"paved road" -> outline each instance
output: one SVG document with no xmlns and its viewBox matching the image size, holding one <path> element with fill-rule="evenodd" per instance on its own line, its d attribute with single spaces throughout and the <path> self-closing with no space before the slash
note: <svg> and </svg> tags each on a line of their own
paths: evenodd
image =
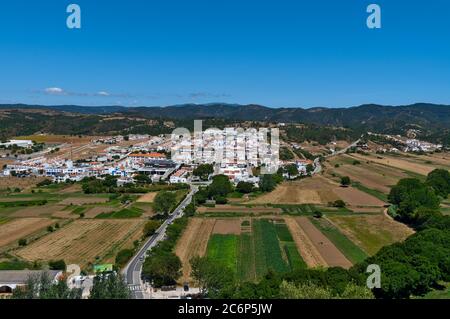
<svg viewBox="0 0 450 319">
<path fill-rule="evenodd" d="M 348 149 L 353 148 L 351 147 L 356 147 L 357 145 L 360 141 L 360 139 L 357 140 L 345 148 L 336 152 L 333 153 L 325 156 L 325 158 L 329 158 L 334 156 L 346 153 Z M 322 171 L 322 167 L 320 162 L 320 158 L 316 158 L 314 161 L 314 164 L 315 168 L 313 172 L 312 171 L 312 175 L 318 174 Z"/>
<path fill-rule="evenodd" d="M 157 245 L 157 243 L 164 239 L 167 227 L 169 225 L 177 218 L 181 217 L 184 213 L 184 209 L 191 201 L 194 194 L 198 191 L 198 187 L 191 185 L 191 191 L 186 197 L 167 219 L 163 223 L 153 236 L 149 237 L 141 248 L 133 258 L 129 262 L 122 272 L 122 274 L 131 290 L 133 298 L 138 299 L 144 299 L 144 294 L 142 290 L 142 282 L 141 278 L 142 266 L 147 252 Z"/>
</svg>

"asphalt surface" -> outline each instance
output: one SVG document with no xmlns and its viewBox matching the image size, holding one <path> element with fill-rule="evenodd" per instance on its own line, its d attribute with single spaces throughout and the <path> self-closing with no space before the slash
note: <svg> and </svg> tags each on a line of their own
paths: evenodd
<svg viewBox="0 0 450 319">
<path fill-rule="evenodd" d="M 186 197 L 165 221 L 155 233 L 154 235 L 148 238 L 144 244 L 123 270 L 122 273 L 132 293 L 133 299 L 144 299 L 144 294 L 142 290 L 142 284 L 141 275 L 143 263 L 147 252 L 157 245 L 165 236 L 167 227 L 177 218 L 181 217 L 183 215 L 185 207 L 190 203 L 194 194 L 198 191 L 198 187 L 194 186 L 191 186 L 191 191 Z"/>
</svg>

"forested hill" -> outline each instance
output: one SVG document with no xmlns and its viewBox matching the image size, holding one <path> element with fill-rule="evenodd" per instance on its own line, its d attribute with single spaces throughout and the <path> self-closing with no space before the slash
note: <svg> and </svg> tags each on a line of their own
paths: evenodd
<svg viewBox="0 0 450 319">
<path fill-rule="evenodd" d="M 383 127 L 395 124 L 406 124 L 424 126 L 430 125 L 450 128 L 450 105 L 441 105 L 421 103 L 403 106 L 387 106 L 370 104 L 346 108 L 271 108 L 259 105 L 244 105 L 217 103 L 211 104 L 190 104 L 162 107 L 137 107 L 103 106 L 94 107 L 67 105 L 57 106 L 27 105 L 20 104 L 12 105 L 0 105 L 0 109 L 43 109 L 85 114 L 104 114 L 119 113 L 131 116 L 150 118 L 184 119 L 219 118 L 235 120 L 249 120 L 260 121 L 310 123 L 319 125 L 354 126 Z"/>
<path fill-rule="evenodd" d="M 271 108 L 259 105 L 242 105 L 234 104 L 215 103 L 202 105 L 190 104 L 162 107 L 137 107 L 105 106 L 95 107 L 68 105 L 54 106 L 30 105 L 17 104 L 13 105 L 0 105 L 0 127 L 6 125 L 33 124 L 33 118 L 52 126 L 59 126 L 59 122 L 63 121 L 62 125 L 68 129 L 75 124 L 64 126 L 75 117 L 81 121 L 76 124 L 84 129 L 75 130 L 79 133 L 91 132 L 91 126 L 105 118 L 121 116 L 128 118 L 187 120 L 198 119 L 218 119 L 238 121 L 255 121 L 278 122 L 311 124 L 323 126 L 345 127 L 360 131 L 370 131 L 394 134 L 403 134 L 409 129 L 416 129 L 432 139 L 435 134 L 437 139 L 450 141 L 450 105 L 441 105 L 421 103 L 402 106 L 387 106 L 370 104 L 346 108 Z M 42 122 L 38 125 L 31 125 L 30 129 L 35 128 L 51 131 L 42 126 Z M 123 121 L 120 126 L 128 124 Z M 36 110 L 40 110 L 39 115 L 36 114 Z"/>
</svg>

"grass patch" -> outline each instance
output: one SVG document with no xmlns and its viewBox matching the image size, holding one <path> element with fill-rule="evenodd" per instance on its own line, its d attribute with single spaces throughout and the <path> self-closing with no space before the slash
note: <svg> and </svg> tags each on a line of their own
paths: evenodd
<svg viewBox="0 0 450 319">
<path fill-rule="evenodd" d="M 231 269 L 237 274 L 237 249 L 239 241 L 239 236 L 235 235 L 229 235 L 215 234 L 209 238 L 207 250 L 207 256 L 215 262 Z"/>
<path fill-rule="evenodd" d="M 374 189 L 369 188 L 365 186 L 358 182 L 353 182 L 352 185 L 355 188 L 366 193 L 379 199 L 385 202 L 387 202 L 388 201 L 387 194 L 384 193 Z"/>
<path fill-rule="evenodd" d="M 0 262 L 0 271 L 9 270 L 23 270 L 32 268 L 30 263 L 24 261 L 16 260 L 10 260 L 12 261 L 8 261 Z"/>
<path fill-rule="evenodd" d="M 312 222 L 326 237 L 332 241 L 339 250 L 354 264 L 362 261 L 369 256 L 358 246 L 349 239 L 337 228 L 325 219 L 309 218 Z"/>
<path fill-rule="evenodd" d="M 283 247 L 288 260 L 289 264 L 290 267 L 293 271 L 301 269 L 305 269 L 308 267 L 307 266 L 303 259 L 300 255 L 295 244 L 296 243 L 290 242 L 288 243 L 284 243 Z"/>
</svg>

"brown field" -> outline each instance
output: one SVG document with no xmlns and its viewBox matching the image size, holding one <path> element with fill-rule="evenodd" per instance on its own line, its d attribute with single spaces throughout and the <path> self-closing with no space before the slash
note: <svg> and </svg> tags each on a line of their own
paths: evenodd
<svg viewBox="0 0 450 319">
<path fill-rule="evenodd" d="M 109 199 L 104 197 L 89 197 L 83 196 L 85 197 L 72 197 L 65 199 L 59 203 L 62 205 L 76 205 L 95 204 L 99 204 L 108 202 Z"/>
<path fill-rule="evenodd" d="M 75 184 L 73 185 L 69 185 L 58 191 L 59 194 L 67 194 L 81 192 L 82 190 L 82 188 L 80 184 Z"/>
<path fill-rule="evenodd" d="M 9 187 L 11 188 L 15 188 L 17 187 L 23 190 L 25 189 L 29 189 L 33 187 L 38 183 L 44 180 L 46 178 L 42 177 L 30 177 L 26 178 L 8 177 L 0 177 L 0 190 L 5 189 Z"/>
<path fill-rule="evenodd" d="M 352 206 L 384 206 L 385 204 L 384 202 L 377 198 L 359 190 L 355 188 L 351 187 L 336 187 L 333 191 L 345 202 Z"/>
<path fill-rule="evenodd" d="M 240 235 L 241 231 L 241 220 L 239 219 L 217 219 L 214 226 L 213 233 L 214 234 L 231 234 Z"/>
<path fill-rule="evenodd" d="M 0 225 L 0 247 L 16 241 L 22 238 L 24 238 L 52 224 L 54 222 L 50 219 L 42 218 L 21 218 L 12 220 L 4 224 Z"/>
<path fill-rule="evenodd" d="M 297 181 L 289 182 L 285 182 L 280 185 L 273 191 L 267 194 L 265 194 L 249 202 L 249 204 L 326 204 L 340 198 L 332 192 L 336 184 L 321 176 L 314 176 L 314 177 Z"/>
<path fill-rule="evenodd" d="M 370 255 L 374 254 L 382 247 L 406 239 L 409 235 L 413 234 L 413 231 L 405 225 L 394 220 L 384 214 L 379 214 L 375 215 L 366 215 L 344 216 L 332 216 L 326 217 L 334 224 L 351 240 L 363 249 Z"/>
<path fill-rule="evenodd" d="M 216 220 L 211 218 L 201 219 L 203 218 L 192 218 L 183 233 L 181 238 L 178 241 L 175 252 L 182 262 L 183 268 L 183 273 L 182 278 L 178 281 L 183 282 L 191 282 L 190 274 L 191 270 L 190 263 L 190 259 L 195 256 L 203 256 L 205 255 L 209 238 L 214 228 Z"/>
<path fill-rule="evenodd" d="M 322 232 L 317 229 L 307 217 L 296 217 L 295 219 L 297 223 L 311 241 L 312 243 L 323 258 L 328 266 L 334 267 L 335 266 L 339 266 L 345 268 L 350 268 L 352 264 L 336 247 Z"/>
<path fill-rule="evenodd" d="M 116 209 L 112 207 L 104 206 L 105 207 L 97 206 L 99 207 L 94 207 L 84 211 L 85 217 L 86 218 L 94 218 L 98 215 L 102 213 L 110 213 L 116 210 Z M 77 216 L 79 215 L 74 215 Z"/>
<path fill-rule="evenodd" d="M 58 230 L 45 236 L 25 247 L 20 249 L 16 252 L 17 256 L 29 261 L 43 260 L 45 261 L 59 259 L 65 260 L 68 264 L 72 263 L 80 265 L 83 268 L 94 262 L 102 262 L 102 258 L 111 254 L 122 247 L 133 238 L 138 238 L 142 233 L 143 222 L 138 220 L 77 220 Z M 96 260 L 96 256 L 101 258 Z"/>
<path fill-rule="evenodd" d="M 152 192 L 145 194 L 140 197 L 137 201 L 137 202 L 152 203 L 153 203 L 154 200 L 157 194 L 157 192 Z"/>
<path fill-rule="evenodd" d="M 293 217 L 286 217 L 284 219 L 287 226 L 296 244 L 298 250 L 308 267 L 312 268 L 319 267 L 327 267 L 327 264 L 319 252 L 306 234 Z"/>
<path fill-rule="evenodd" d="M 198 208 L 198 213 L 217 213 L 221 212 L 232 213 L 243 213 L 266 214 L 271 213 L 276 214 L 281 214 L 282 212 L 281 208 L 263 207 L 251 207 L 251 208 L 243 206 L 229 205 L 217 205 L 214 207 L 202 207 Z"/>
<path fill-rule="evenodd" d="M 9 216 L 14 217 L 22 218 L 25 217 L 50 217 L 62 211 L 62 210 L 66 207 L 58 204 L 45 204 L 47 205 L 39 206 L 33 206 L 22 208 L 9 215 Z"/>
<path fill-rule="evenodd" d="M 32 140 L 41 143 L 88 143 L 93 139 L 95 139 L 95 137 L 87 136 L 81 136 L 81 139 L 79 136 L 59 135 L 33 135 L 29 136 L 25 136 L 17 137 L 14 139 L 21 140 Z"/>
<path fill-rule="evenodd" d="M 388 193 L 391 186 L 396 184 L 400 178 L 404 178 L 408 176 L 397 171 L 397 174 L 394 175 L 392 171 L 387 172 L 387 169 L 381 170 L 382 167 L 376 167 L 375 164 L 368 164 L 365 162 L 359 165 L 343 164 L 338 168 L 332 168 L 331 171 L 336 173 L 340 176 L 348 176 L 352 179 L 350 180 L 359 182 L 369 188 L 377 190 L 384 193 Z"/>
<path fill-rule="evenodd" d="M 403 170 L 412 172 L 423 175 L 426 175 L 434 169 L 436 168 L 430 165 L 414 163 L 405 159 L 400 158 L 396 157 L 392 157 L 384 154 L 382 155 L 368 155 L 368 156 L 357 154 L 352 154 L 351 156 L 361 161 L 369 161 L 389 166 Z"/>
</svg>

